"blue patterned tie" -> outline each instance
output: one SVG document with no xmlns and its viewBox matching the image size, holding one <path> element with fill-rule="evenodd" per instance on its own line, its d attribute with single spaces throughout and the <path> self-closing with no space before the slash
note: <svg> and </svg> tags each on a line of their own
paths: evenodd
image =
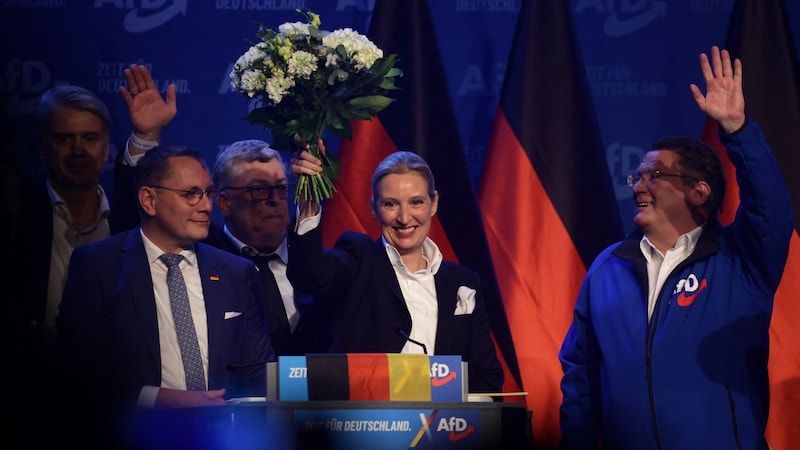
<svg viewBox="0 0 800 450">
<path fill-rule="evenodd" d="M 167 282 L 171 306 L 184 367 L 187 390 L 192 391 L 205 391 L 206 387 L 204 371 L 196 332 L 193 321 L 186 287 L 183 276 L 179 267 L 180 262 L 184 259 L 182 255 L 176 254 L 164 254 L 159 257 L 168 267 Z"/>
</svg>

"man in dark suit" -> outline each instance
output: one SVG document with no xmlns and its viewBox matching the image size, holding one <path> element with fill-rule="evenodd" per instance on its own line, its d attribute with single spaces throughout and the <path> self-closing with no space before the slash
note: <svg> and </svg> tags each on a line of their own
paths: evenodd
<svg viewBox="0 0 800 450">
<path fill-rule="evenodd" d="M 301 285 L 311 293 L 335 299 L 339 314 L 331 352 L 390 353 L 422 353 L 461 356 L 468 364 L 469 392 L 500 392 L 503 384 L 503 373 L 491 338 L 488 317 L 477 274 L 461 265 L 443 260 L 438 247 L 428 236 L 432 218 L 438 207 L 438 195 L 430 168 L 422 158 L 412 152 L 397 152 L 382 160 L 372 178 L 372 209 L 381 226 L 382 236 L 375 240 L 361 233 L 347 232 L 341 235 L 332 250 L 324 251 L 319 224 L 322 206 L 312 201 L 301 202 L 297 227 L 289 236 L 289 279 Z M 304 150 L 291 163 L 292 172 L 299 175 L 314 175 L 322 170 L 319 160 Z"/>
<path fill-rule="evenodd" d="M 234 142 L 218 154 L 213 173 L 214 184 L 222 189 L 216 203 L 224 219 L 224 224 L 212 223 L 208 237 L 203 242 L 237 255 L 244 256 L 254 261 L 262 281 L 264 315 L 269 327 L 273 348 L 277 355 L 298 355 L 327 352 L 330 345 L 330 334 L 333 312 L 325 305 L 291 284 L 286 276 L 286 264 L 288 260 L 286 241 L 290 220 L 288 199 L 292 192 L 280 154 L 263 141 L 250 139 Z M 115 198 L 118 189 L 133 185 L 117 176 Z M 122 192 L 120 196 L 128 198 L 133 194 Z M 126 172 L 115 168 L 115 176 Z M 163 121 L 162 128 L 169 122 Z"/>
<path fill-rule="evenodd" d="M 266 391 L 265 363 L 275 359 L 260 308 L 261 289 L 257 274 L 250 261 L 198 242 L 207 238 L 213 198 L 219 191 L 212 187 L 210 174 L 199 152 L 187 148 L 159 146 L 148 151 L 138 164 L 136 183 L 142 226 L 99 242 L 78 247 L 73 253 L 57 323 L 59 348 L 71 388 L 81 395 L 92 394 L 99 408 L 113 418 L 133 410 L 135 406 L 162 408 L 224 404 L 227 397 L 264 396 Z M 208 389 L 190 390 L 187 358 L 181 337 L 178 315 L 170 309 L 175 296 L 167 280 L 168 270 L 162 255 L 181 255 L 180 269 L 190 307 L 196 345 L 199 349 L 202 382 Z"/>
<path fill-rule="evenodd" d="M 39 134 L 38 148 L 46 170 L 47 180 L 22 178 L 19 218 L 13 239 L 15 260 L 11 293 L 16 325 L 25 346 L 24 353 L 33 359 L 49 359 L 52 355 L 52 339 L 55 332 L 54 325 L 71 251 L 77 246 L 102 239 L 137 225 L 138 213 L 133 186 L 136 159 L 158 143 L 162 130 L 176 114 L 176 96 L 174 84 L 167 89 L 165 101 L 161 96 L 148 70 L 141 66 L 133 66 L 126 71 L 128 87 L 120 89 L 128 107 L 133 130 L 131 137 L 115 159 L 113 200 L 113 213 L 99 178 L 109 156 L 112 119 L 104 103 L 95 95 L 82 87 L 59 85 L 48 90 L 40 100 L 36 117 Z"/>
<path fill-rule="evenodd" d="M 218 154 L 213 171 L 213 182 L 221 191 L 216 203 L 224 219 L 224 226 L 213 225 L 205 242 L 238 255 L 242 255 L 255 261 L 262 281 L 265 318 L 268 323 L 273 347 L 277 355 L 298 355 L 327 352 L 330 345 L 330 329 L 333 321 L 331 312 L 321 303 L 291 284 L 286 276 L 288 256 L 286 240 L 290 219 L 288 204 L 289 195 L 293 194 L 280 153 L 261 140 L 241 140 L 233 143 Z"/>
<path fill-rule="evenodd" d="M 5 297 L 11 312 L 7 318 L 14 337 L 11 341 L 12 351 L 8 358 L 18 370 L 12 371 L 12 404 L 20 406 L 14 416 L 16 423 L 10 429 L 27 439 L 36 434 L 44 423 L 48 429 L 59 418 L 48 408 L 38 408 L 53 397 L 55 321 L 71 253 L 78 246 L 97 241 L 138 224 L 138 207 L 132 187 L 136 160 L 148 149 L 157 144 L 163 127 L 176 115 L 175 85 L 169 86 L 163 99 L 149 71 L 142 66 L 133 66 L 126 71 L 127 86 L 119 90 L 127 105 L 133 133 L 115 159 L 115 189 L 110 203 L 99 178 L 109 157 L 112 120 L 106 105 L 95 95 L 82 87 L 67 85 L 54 86 L 42 95 L 34 119 L 38 129 L 36 147 L 42 161 L 43 177 L 20 175 L 14 199 L 7 200 L 14 206 L 9 221 L 14 225 L 8 238 L 12 264 Z"/>
</svg>

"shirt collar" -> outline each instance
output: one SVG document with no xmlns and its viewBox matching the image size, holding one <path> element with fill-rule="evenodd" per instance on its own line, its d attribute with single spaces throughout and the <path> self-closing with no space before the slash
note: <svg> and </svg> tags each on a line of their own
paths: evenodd
<svg viewBox="0 0 800 450">
<path fill-rule="evenodd" d="M 694 250 L 702 232 L 702 226 L 699 226 L 692 230 L 679 236 L 674 247 L 668 250 L 677 250 L 687 255 L 691 254 Z M 660 255 L 660 251 L 650 242 L 646 235 L 643 235 L 640 244 L 640 248 L 643 254 L 647 255 L 655 253 Z"/>
<path fill-rule="evenodd" d="M 438 271 L 443 260 L 443 257 L 438 247 L 433 240 L 428 237 L 427 236 L 423 242 L 423 257 L 428 263 L 428 270 L 435 275 Z M 386 250 L 391 263 L 396 269 L 401 267 L 406 268 L 397 249 L 390 245 L 382 235 L 381 240 Z"/>
<path fill-rule="evenodd" d="M 246 244 L 241 241 L 232 234 L 225 224 L 223 228 L 224 233 L 228 238 L 233 245 L 237 248 L 241 255 L 244 247 L 249 247 L 253 249 L 257 253 L 258 253 L 253 247 Z M 287 264 L 288 258 L 288 251 L 287 242 L 285 238 L 276 250 L 272 254 L 276 254 L 284 264 Z"/>
<path fill-rule="evenodd" d="M 144 244 L 145 250 L 148 260 L 152 264 L 159 260 L 159 257 L 166 252 L 162 250 L 146 236 L 140 226 L 139 231 Z M 188 249 L 182 250 L 180 253 L 189 264 L 193 266 L 197 264 L 197 257 L 195 251 L 195 245 L 193 245 Z"/>
<path fill-rule="evenodd" d="M 46 187 L 54 212 L 63 220 L 69 224 L 72 222 L 69 211 L 64 201 L 54 189 L 49 179 L 46 182 Z M 79 232 L 90 232 L 94 230 L 101 221 L 107 218 L 110 213 L 110 207 L 108 199 L 101 185 L 98 184 L 97 194 L 100 199 L 100 205 L 95 224 L 88 230 L 76 230 Z"/>
</svg>

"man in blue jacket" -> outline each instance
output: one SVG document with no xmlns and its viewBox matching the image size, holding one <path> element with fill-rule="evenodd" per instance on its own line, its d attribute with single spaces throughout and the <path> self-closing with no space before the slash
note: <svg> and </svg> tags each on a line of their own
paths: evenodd
<svg viewBox="0 0 800 450">
<path fill-rule="evenodd" d="M 254 266 L 249 260 L 201 243 L 208 235 L 213 198 L 219 190 L 212 187 L 210 172 L 198 151 L 181 147 L 159 146 L 148 151 L 139 162 L 136 182 L 141 220 L 139 227 L 98 242 L 77 247 L 72 255 L 59 316 L 56 320 L 67 394 L 76 395 L 87 411 L 93 412 L 109 427 L 119 426 L 128 414 L 139 408 L 191 407 L 224 404 L 229 397 L 265 396 L 266 392 L 266 362 L 275 360 L 267 328 L 261 312 L 261 286 Z M 182 291 L 190 323 L 181 323 L 176 305 L 181 289 L 175 291 L 169 262 L 176 259 L 184 287 Z M 191 336 L 184 340 L 184 329 L 189 329 Z"/>
<path fill-rule="evenodd" d="M 632 187 L 637 231 L 600 254 L 588 271 L 576 302 L 573 321 L 561 349 L 563 403 L 560 412 L 563 449 L 595 449 L 599 441 L 608 449 L 641 449 L 716 448 L 768 449 L 764 435 L 770 402 L 768 377 L 769 329 L 774 297 L 783 272 L 793 228 L 793 218 L 788 192 L 772 152 L 758 127 L 745 115 L 741 61 L 713 46 L 710 57 L 701 53 L 700 63 L 707 87 L 705 97 L 695 84 L 690 87 L 700 110 L 719 123 L 720 137 L 735 168 L 741 203 L 733 223 L 722 228 L 716 216 L 723 203 L 726 179 L 717 153 L 702 142 L 688 138 L 666 138 L 654 144 L 628 182 Z"/>
</svg>

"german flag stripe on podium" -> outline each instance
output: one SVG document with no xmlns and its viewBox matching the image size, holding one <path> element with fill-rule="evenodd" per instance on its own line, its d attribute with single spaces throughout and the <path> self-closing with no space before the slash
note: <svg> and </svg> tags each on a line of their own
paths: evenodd
<svg viewBox="0 0 800 450">
<path fill-rule="evenodd" d="M 302 357 L 279 357 L 279 399 L 321 401 L 344 400 L 369 401 L 463 401 L 465 380 L 460 356 L 371 353 L 313 354 Z"/>
</svg>

